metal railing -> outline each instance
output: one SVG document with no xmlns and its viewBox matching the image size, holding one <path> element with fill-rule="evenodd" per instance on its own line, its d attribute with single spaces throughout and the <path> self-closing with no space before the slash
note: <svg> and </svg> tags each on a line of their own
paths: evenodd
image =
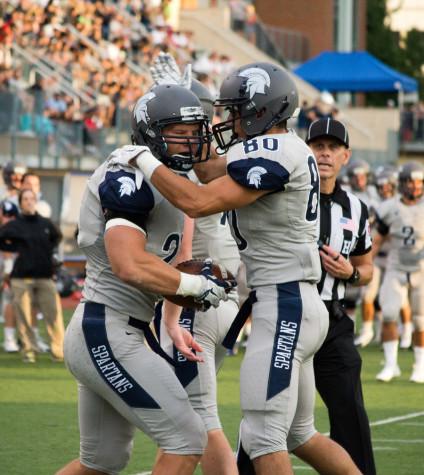
<svg viewBox="0 0 424 475">
<path fill-rule="evenodd" d="M 16 43 L 12 43 L 12 49 L 14 53 L 22 58 L 38 70 L 36 71 L 45 78 L 54 78 L 57 82 L 58 89 L 70 96 L 75 101 L 82 101 L 90 105 L 94 105 L 95 101 L 93 98 L 84 92 L 77 89 L 70 85 L 59 72 L 46 66 L 43 62 L 29 51 L 21 47 Z"/>
<path fill-rule="evenodd" d="M 80 169 L 82 160 L 89 158 L 92 163 L 100 163 L 109 155 L 112 150 L 130 142 L 130 111 L 120 109 L 116 110 L 116 123 L 114 127 L 107 128 L 91 129 L 86 126 L 83 121 L 68 121 L 52 119 L 35 108 L 36 97 L 32 108 L 28 107 L 29 102 L 28 98 L 29 94 L 24 91 L 18 92 L 0 92 L 0 159 L 9 160 L 32 160 L 33 165 L 44 169 L 48 163 L 55 168 L 60 168 L 62 162 L 67 168 Z"/>
</svg>

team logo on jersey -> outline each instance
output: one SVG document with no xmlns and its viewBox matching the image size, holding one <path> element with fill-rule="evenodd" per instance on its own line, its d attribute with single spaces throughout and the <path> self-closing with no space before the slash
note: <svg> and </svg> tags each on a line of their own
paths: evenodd
<svg viewBox="0 0 424 475">
<path fill-rule="evenodd" d="M 271 82 L 269 74 L 265 70 L 258 68 L 249 68 L 239 73 L 239 77 L 247 78 L 247 84 L 246 82 L 247 91 L 249 94 L 249 98 L 252 99 L 255 94 L 266 94 L 265 90 L 265 86 L 270 87 L 270 82 Z"/>
<path fill-rule="evenodd" d="M 267 173 L 267 170 L 264 168 L 259 166 L 255 166 L 248 171 L 247 176 L 248 181 L 250 185 L 253 185 L 258 189 L 261 184 L 261 176 Z"/>
<path fill-rule="evenodd" d="M 125 176 L 120 177 L 116 180 L 121 183 L 120 190 L 119 188 L 120 197 L 122 197 L 125 195 L 131 196 L 131 194 L 135 192 L 136 188 L 136 184 L 132 178 Z"/>
<path fill-rule="evenodd" d="M 143 121 L 143 122 L 147 124 L 150 118 L 147 112 L 147 106 L 149 101 L 153 99 L 153 98 L 157 96 L 152 92 L 150 92 L 141 97 L 137 103 L 134 110 L 134 114 L 137 122 Z"/>
</svg>

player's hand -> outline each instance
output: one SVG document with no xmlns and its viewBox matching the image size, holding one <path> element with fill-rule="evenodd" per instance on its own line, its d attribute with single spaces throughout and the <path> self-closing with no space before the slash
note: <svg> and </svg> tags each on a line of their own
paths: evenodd
<svg viewBox="0 0 424 475">
<path fill-rule="evenodd" d="M 221 301 L 225 301 L 228 300 L 228 292 L 237 285 L 236 280 L 221 280 L 214 276 L 212 272 L 212 259 L 205 259 L 204 266 L 201 272 L 201 277 L 203 281 L 203 285 L 202 292 L 199 296 L 195 297 L 195 301 L 202 304 L 202 310 L 205 311 L 211 307 L 218 307 Z"/>
<path fill-rule="evenodd" d="M 136 159 L 143 154 L 151 154 L 150 148 L 146 146 L 134 145 L 127 145 L 114 150 L 107 159 L 108 167 L 120 166 L 125 167 L 133 167 L 135 171 L 135 181 L 137 189 L 140 189 L 143 180 L 143 176 L 141 172 L 136 165 Z"/>
<path fill-rule="evenodd" d="M 184 328 L 177 324 L 170 327 L 166 326 L 167 331 L 177 350 L 189 361 L 202 362 L 205 360 L 202 357 L 194 353 L 194 351 L 199 352 L 203 351 L 202 347 L 197 343 L 190 332 Z"/>
<path fill-rule="evenodd" d="M 191 69 L 191 64 L 188 63 L 182 74 L 173 56 L 168 53 L 161 52 L 156 58 L 153 65 L 150 69 L 151 75 L 155 85 L 174 84 L 182 86 L 188 89 L 192 88 L 191 87 L 192 74 Z"/>
<path fill-rule="evenodd" d="M 323 245 L 320 251 L 319 251 L 324 269 L 333 277 L 340 279 L 347 279 L 351 276 L 353 272 L 353 268 L 352 264 L 339 253 L 329 246 L 327 245 Z"/>
</svg>

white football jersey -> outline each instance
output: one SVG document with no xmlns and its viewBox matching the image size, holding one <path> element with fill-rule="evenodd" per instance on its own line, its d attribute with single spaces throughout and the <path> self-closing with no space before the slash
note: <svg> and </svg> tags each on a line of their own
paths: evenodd
<svg viewBox="0 0 424 475">
<path fill-rule="evenodd" d="M 402 201 L 400 195 L 383 202 L 377 210 L 377 229 L 380 234 L 390 236 L 390 244 L 387 263 L 387 269 L 392 269 L 407 272 L 414 272 L 424 268 L 424 198 L 414 205 L 405 205 Z"/>
<path fill-rule="evenodd" d="M 270 192 L 248 206 L 229 212 L 228 214 L 233 236 L 237 243 L 242 261 L 246 264 L 248 286 L 252 288 L 263 285 L 299 281 L 318 282 L 321 274 L 320 260 L 317 247 L 319 215 L 319 176 L 316 162 L 312 150 L 291 130 L 289 133 L 265 135 L 237 144 L 230 149 L 227 156 L 227 172 L 238 184 L 252 189 L 269 190 Z"/>
<path fill-rule="evenodd" d="M 109 168 L 106 161 L 93 173 L 87 185 L 81 205 L 79 222 L 78 243 L 80 248 L 87 255 L 86 276 L 83 292 L 83 301 L 90 301 L 102 303 L 113 309 L 145 321 L 152 320 L 154 304 L 157 296 L 146 291 L 141 291 L 123 282 L 113 273 L 105 250 L 104 237 L 106 221 L 110 219 L 119 218 L 129 221 L 144 230 L 147 236 L 146 251 L 156 255 L 167 262 L 171 262 L 177 253 L 180 245 L 184 219 L 184 215 L 166 200 L 144 177 L 140 189 L 136 187 L 134 170 L 130 167 L 125 168 L 117 166 Z"/>
</svg>

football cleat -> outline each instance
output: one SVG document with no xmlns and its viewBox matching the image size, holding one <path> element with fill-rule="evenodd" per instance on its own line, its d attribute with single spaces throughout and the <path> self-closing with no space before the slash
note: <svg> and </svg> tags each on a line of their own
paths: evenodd
<svg viewBox="0 0 424 475">
<path fill-rule="evenodd" d="M 380 381 L 386 382 L 390 382 L 393 378 L 398 377 L 402 374 L 401 373 L 399 366 L 389 366 L 387 365 L 377 374 L 376 379 Z"/>
<path fill-rule="evenodd" d="M 424 383 L 424 366 L 421 365 L 419 366 L 415 364 L 413 366 L 413 371 L 410 378 L 410 381 L 416 383 Z"/>
<path fill-rule="evenodd" d="M 4 341 L 4 351 L 8 353 L 17 352 L 19 351 L 19 346 L 15 339 L 9 339 Z"/>
</svg>

